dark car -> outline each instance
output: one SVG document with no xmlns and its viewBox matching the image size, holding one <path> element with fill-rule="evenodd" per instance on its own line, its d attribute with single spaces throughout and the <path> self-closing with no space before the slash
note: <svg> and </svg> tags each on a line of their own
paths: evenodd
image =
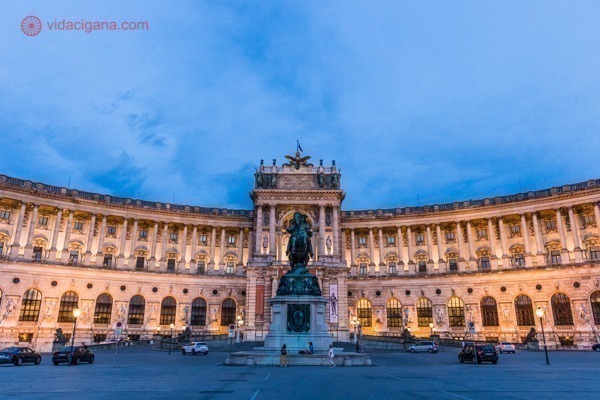
<svg viewBox="0 0 600 400">
<path fill-rule="evenodd" d="M 479 363 L 484 362 L 490 362 L 494 364 L 498 363 L 498 355 L 494 346 L 490 345 L 467 345 L 458 353 L 458 360 L 461 364 L 466 361 L 471 361 Z"/>
<path fill-rule="evenodd" d="M 12 363 L 16 366 L 20 366 L 24 363 L 32 363 L 36 365 L 40 364 L 42 359 L 41 355 L 33 350 L 27 347 L 10 347 L 4 349 L 0 351 L 0 364 Z"/>
<path fill-rule="evenodd" d="M 72 358 L 70 357 L 71 351 L 71 346 L 66 346 L 61 348 L 54 352 L 52 357 L 52 361 L 54 365 L 58 365 L 60 363 L 69 363 L 70 360 L 72 365 L 78 364 L 78 362 L 87 362 L 91 364 L 94 362 L 94 354 L 84 346 L 73 346 L 73 354 Z"/>
<path fill-rule="evenodd" d="M 592 350 L 600 352 L 600 343 L 597 343 L 592 346 Z"/>
</svg>

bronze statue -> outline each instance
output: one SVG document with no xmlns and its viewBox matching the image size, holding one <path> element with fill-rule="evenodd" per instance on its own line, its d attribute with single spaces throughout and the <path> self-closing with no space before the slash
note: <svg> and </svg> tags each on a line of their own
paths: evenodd
<svg viewBox="0 0 600 400">
<path fill-rule="evenodd" d="M 536 331 L 534 327 L 532 327 L 530 331 L 527 335 L 525 340 L 524 343 L 533 342 L 538 342 L 538 340 L 536 336 L 537 335 Z"/>
<path fill-rule="evenodd" d="M 314 257 L 311 239 L 312 235 L 312 232 L 305 216 L 298 212 L 296 212 L 292 222 L 287 230 L 291 235 L 286 251 L 286 255 L 288 256 L 290 262 L 290 266 L 293 271 L 300 273 L 307 273 L 306 266 L 310 258 Z"/>
<path fill-rule="evenodd" d="M 66 342 L 66 337 L 65 337 L 61 328 L 57 328 L 55 332 L 55 337 L 54 342 Z"/>
</svg>

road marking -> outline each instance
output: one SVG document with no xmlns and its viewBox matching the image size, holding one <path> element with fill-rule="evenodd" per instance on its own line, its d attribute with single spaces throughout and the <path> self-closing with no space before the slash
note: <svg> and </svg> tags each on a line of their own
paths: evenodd
<svg viewBox="0 0 600 400">
<path fill-rule="evenodd" d="M 438 391 L 454 396 L 463 399 L 468 400 L 472 400 L 472 399 L 449 392 L 439 389 L 438 390 Z"/>
<path fill-rule="evenodd" d="M 139 362 L 138 363 L 128 364 L 120 365 L 116 365 L 114 366 L 120 368 L 124 367 L 128 367 L 138 365 L 144 364 L 143 362 Z"/>
<path fill-rule="evenodd" d="M 260 390 L 256 390 L 256 391 L 250 399 L 251 400 L 255 400 L 260 392 Z"/>
<path fill-rule="evenodd" d="M 271 375 L 271 373 L 269 373 L 264 380 L 265 380 L 265 381 L 269 379 Z"/>
<path fill-rule="evenodd" d="M 382 374 L 385 376 L 386 376 L 399 380 L 407 380 L 408 378 L 399 377 L 387 374 Z"/>
<path fill-rule="evenodd" d="M 216 366 L 224 364 L 224 362 L 222 361 L 220 362 L 218 362 L 211 365 L 212 366 Z"/>
</svg>

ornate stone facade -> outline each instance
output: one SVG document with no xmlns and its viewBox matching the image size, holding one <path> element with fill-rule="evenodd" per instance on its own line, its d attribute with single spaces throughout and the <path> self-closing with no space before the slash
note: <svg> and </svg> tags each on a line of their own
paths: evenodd
<svg viewBox="0 0 600 400">
<path fill-rule="evenodd" d="M 345 194 L 340 188 L 340 173 L 336 166 L 314 166 L 298 155 L 282 166 L 258 166 L 253 193 L 254 210 L 228 210 L 127 199 L 46 185 L 0 175 L 0 346 L 29 341 L 32 347 L 48 351 L 58 327 L 68 334 L 72 328 L 71 308 L 81 307 L 77 337 L 86 343 L 112 337 L 118 321 L 124 323 L 125 333 L 140 340 L 169 330 L 172 322 L 177 332 L 189 326 L 194 334 L 225 334 L 230 324 L 242 320 L 245 340 L 264 340 L 272 320 L 268 300 L 276 295 L 278 278 L 289 269 L 285 253 L 288 237 L 285 231 L 295 211 L 305 214 L 312 228 L 315 257 L 308 267 L 317 277 L 325 299 L 336 298 L 335 317 L 327 304 L 328 329 L 334 340 L 349 340 L 352 331 L 375 335 L 400 335 L 405 328 L 417 336 L 466 337 L 471 323 L 477 339 L 521 341 L 532 327 L 540 328 L 534 309 L 541 306 L 546 312 L 544 323 L 550 347 L 574 345 L 584 349 L 596 340 L 600 319 L 600 180 L 513 195 L 446 204 L 378 210 L 340 211 Z"/>
</svg>

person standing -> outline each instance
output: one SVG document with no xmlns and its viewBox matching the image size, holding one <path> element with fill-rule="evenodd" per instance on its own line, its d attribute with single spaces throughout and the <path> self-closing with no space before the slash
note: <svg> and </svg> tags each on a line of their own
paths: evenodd
<svg viewBox="0 0 600 400">
<path fill-rule="evenodd" d="M 287 367 L 287 349 L 286 344 L 283 344 L 281 349 L 280 352 L 281 353 L 280 358 L 280 366 L 285 367 Z"/>
<path fill-rule="evenodd" d="M 334 356 L 333 344 L 330 344 L 329 346 L 329 350 L 328 354 L 329 358 L 328 358 L 330 366 L 329 364 L 330 369 L 335 367 Z"/>
</svg>

